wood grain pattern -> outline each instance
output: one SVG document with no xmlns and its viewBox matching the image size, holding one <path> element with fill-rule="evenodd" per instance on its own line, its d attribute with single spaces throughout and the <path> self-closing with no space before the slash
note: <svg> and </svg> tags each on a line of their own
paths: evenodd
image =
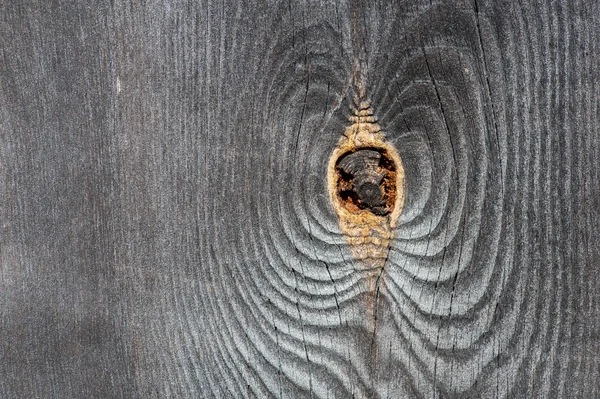
<svg viewBox="0 0 600 399">
<path fill-rule="evenodd" d="M 600 4 L 596 1 L 517 1 L 263 2 L 242 3 L 182 0 L 104 3 L 29 0 L 0 3 L 0 398 L 195 398 L 199 397 L 364 398 L 600 398 L 600 89 Z M 330 200 L 327 184 L 328 161 L 358 102 L 364 99 L 371 107 L 376 121 L 400 155 L 404 168 L 404 207 L 394 230 L 384 268 L 373 270 L 354 258 Z"/>
</svg>

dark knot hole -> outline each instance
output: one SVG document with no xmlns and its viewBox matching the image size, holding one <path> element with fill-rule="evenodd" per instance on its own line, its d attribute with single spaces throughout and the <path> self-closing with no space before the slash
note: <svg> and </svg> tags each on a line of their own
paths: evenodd
<svg viewBox="0 0 600 399">
<path fill-rule="evenodd" d="M 338 182 L 337 193 L 344 207 L 354 213 L 358 213 L 366 209 L 376 215 L 384 216 L 392 212 L 396 196 L 396 166 L 385 150 L 381 148 L 362 148 L 343 154 L 336 163 L 336 171 L 338 175 Z"/>
</svg>

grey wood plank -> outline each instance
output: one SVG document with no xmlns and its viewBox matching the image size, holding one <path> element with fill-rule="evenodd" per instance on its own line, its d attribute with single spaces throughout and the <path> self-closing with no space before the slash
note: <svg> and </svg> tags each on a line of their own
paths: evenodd
<svg viewBox="0 0 600 399">
<path fill-rule="evenodd" d="M 114 130 L 114 91 L 112 83 L 114 64 L 112 10 L 108 7 L 92 7 L 82 2 L 73 4 L 53 2 L 0 2 L 0 85 L 1 217 L 2 222 L 0 300 L 0 398 L 98 397 L 131 398 L 135 391 L 129 320 L 116 264 L 112 214 L 113 170 L 110 154 L 110 138 Z"/>
<path fill-rule="evenodd" d="M 570 1 L 295 2 L 127 1 L 104 3 L 30 0 L 0 3 L 0 274 L 0 397 L 117 398 L 275 397 L 282 398 L 592 398 L 600 396 L 600 199 L 598 106 L 600 12 L 598 2 Z M 383 268 L 355 259 L 330 201 L 326 177 L 329 158 L 360 100 L 368 102 L 381 129 L 401 155 L 405 174 L 405 204 Z"/>
</svg>

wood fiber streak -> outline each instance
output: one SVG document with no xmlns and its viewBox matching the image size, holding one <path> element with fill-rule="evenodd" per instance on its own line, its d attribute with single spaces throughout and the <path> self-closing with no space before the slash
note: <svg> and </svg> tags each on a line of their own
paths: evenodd
<svg viewBox="0 0 600 399">
<path fill-rule="evenodd" d="M 600 4 L 596 1 L 401 1 L 221 2 L 188 0 L 103 2 L 29 0 L 0 3 L 0 398 L 533 398 L 600 398 Z M 367 102 L 386 141 L 398 151 L 404 171 L 404 209 L 392 231 L 387 256 L 373 268 L 355 258 L 330 200 L 327 183 L 328 162 L 359 103 Z"/>
</svg>

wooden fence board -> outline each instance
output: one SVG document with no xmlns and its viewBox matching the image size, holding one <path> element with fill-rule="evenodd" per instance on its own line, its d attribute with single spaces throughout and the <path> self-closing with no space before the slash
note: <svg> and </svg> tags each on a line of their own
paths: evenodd
<svg viewBox="0 0 600 399">
<path fill-rule="evenodd" d="M 269 397 L 292 398 L 600 398 L 600 160 L 599 114 L 600 4 L 596 1 L 470 1 L 310 2 L 114 1 L 108 2 L 0 1 L 0 398 L 124 398 Z M 328 161 L 360 101 L 367 102 L 385 138 L 398 152 L 403 162 L 405 203 L 382 267 L 357 259 L 341 229 L 327 189 Z"/>
</svg>

